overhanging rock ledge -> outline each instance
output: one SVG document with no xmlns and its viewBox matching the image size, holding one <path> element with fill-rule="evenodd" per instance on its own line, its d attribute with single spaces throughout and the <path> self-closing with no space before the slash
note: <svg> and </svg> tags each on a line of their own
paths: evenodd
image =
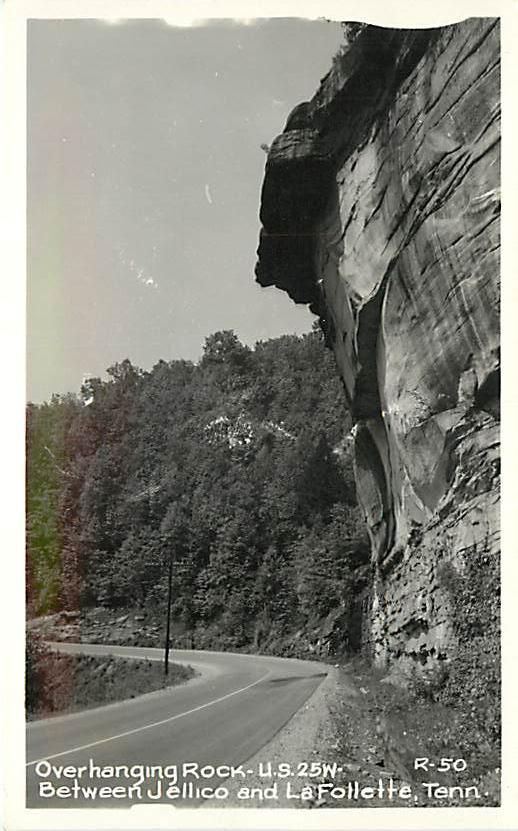
<svg viewBox="0 0 518 831">
<path fill-rule="evenodd" d="M 319 316 L 329 345 L 333 348 L 354 420 L 356 484 L 372 542 L 372 587 L 366 638 L 376 659 L 419 667 L 437 665 L 461 639 L 477 638 L 480 627 L 498 629 L 499 491 L 499 141 L 500 137 L 499 26 L 495 19 L 471 19 L 435 30 L 391 30 L 367 26 L 344 54 L 338 57 L 312 100 L 297 106 L 269 150 L 262 192 L 261 233 L 256 271 L 259 284 L 277 286 Z M 472 627 L 457 624 L 472 618 Z M 483 610 L 469 618 L 470 608 Z"/>
</svg>

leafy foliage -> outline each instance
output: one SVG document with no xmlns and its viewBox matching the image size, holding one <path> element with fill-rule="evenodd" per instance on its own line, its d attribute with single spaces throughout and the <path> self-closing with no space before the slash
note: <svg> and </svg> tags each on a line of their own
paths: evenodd
<svg viewBox="0 0 518 831">
<path fill-rule="evenodd" d="M 487 542 L 473 546 L 467 554 L 465 572 L 462 576 L 448 563 L 444 563 L 440 575 L 441 583 L 450 596 L 453 612 L 453 623 L 458 645 L 443 687 L 440 692 L 440 700 L 452 705 L 461 699 L 468 713 L 471 727 L 469 734 L 474 745 L 481 747 L 498 739 L 501 733 L 501 714 L 499 705 L 501 690 L 500 637 L 500 566 L 497 558 L 491 558 L 491 568 L 488 568 L 490 546 Z"/>
<path fill-rule="evenodd" d="M 208 336 L 200 363 L 159 361 L 149 373 L 139 370 L 126 360 L 108 370 L 108 380 L 90 379 L 80 396 L 54 397 L 49 404 L 28 407 L 28 495 L 27 499 L 29 598 L 34 613 L 91 606 L 156 608 L 157 617 L 163 613 L 167 591 L 167 563 L 173 559 L 173 618 L 188 631 L 214 632 L 235 648 L 267 640 L 272 630 L 294 631 L 349 606 L 354 589 L 354 570 L 366 561 L 368 549 L 363 525 L 358 515 L 347 436 L 350 424 L 332 360 L 317 331 L 301 337 L 287 336 L 257 344 L 253 350 L 241 344 L 233 331 Z"/>
</svg>

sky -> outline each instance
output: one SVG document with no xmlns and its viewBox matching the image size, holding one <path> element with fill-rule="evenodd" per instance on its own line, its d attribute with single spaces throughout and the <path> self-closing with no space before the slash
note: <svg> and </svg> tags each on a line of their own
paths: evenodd
<svg viewBox="0 0 518 831">
<path fill-rule="evenodd" d="M 27 375 L 29 401 L 47 401 L 53 393 L 77 392 L 85 375 L 102 376 L 109 366 L 126 358 L 145 370 L 160 360 L 199 359 L 206 336 L 220 329 L 233 329 L 244 343 L 310 330 L 313 319 L 305 306 L 296 306 L 282 291 L 261 288 L 253 281 L 259 230 L 258 212 L 266 155 L 260 147 L 281 132 L 293 106 L 312 97 L 344 37 L 339 23 L 291 18 L 240 23 L 229 19 L 181 29 L 155 19 L 109 23 L 96 20 L 32 20 L 28 28 L 28 192 L 27 225 L 28 244 Z"/>
</svg>

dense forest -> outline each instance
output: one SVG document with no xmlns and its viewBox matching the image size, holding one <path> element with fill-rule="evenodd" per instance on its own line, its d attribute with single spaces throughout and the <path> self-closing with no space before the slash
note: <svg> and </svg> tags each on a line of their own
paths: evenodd
<svg viewBox="0 0 518 831">
<path fill-rule="evenodd" d="M 161 620 L 167 599 L 168 565 L 172 559 L 172 613 L 176 631 L 192 632 L 193 642 L 238 648 L 268 648 L 276 638 L 316 626 L 343 646 L 354 639 L 352 620 L 355 600 L 365 584 L 369 546 L 355 497 L 349 421 L 333 360 L 317 330 L 301 337 L 285 336 L 246 347 L 231 330 L 208 336 L 200 362 L 160 361 L 149 371 L 142 371 L 126 360 L 108 369 L 106 380 L 88 379 L 78 395 L 55 396 L 45 404 L 27 406 L 27 575 L 29 615 L 35 616 L 62 609 L 74 610 L 95 607 L 154 610 Z"/>
</svg>

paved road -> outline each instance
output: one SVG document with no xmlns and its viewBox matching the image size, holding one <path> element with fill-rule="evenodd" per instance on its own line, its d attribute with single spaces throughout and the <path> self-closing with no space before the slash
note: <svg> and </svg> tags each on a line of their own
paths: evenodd
<svg viewBox="0 0 518 831">
<path fill-rule="evenodd" d="M 69 808 L 86 807 L 118 808 L 133 804 L 162 801 L 179 807 L 194 807 L 212 796 L 213 789 L 223 785 L 227 770 L 223 767 L 217 776 L 208 768 L 201 773 L 202 766 L 240 765 L 266 744 L 303 704 L 325 676 L 327 667 L 320 663 L 272 657 L 188 650 L 172 650 L 171 660 L 190 664 L 201 672 L 199 676 L 184 684 L 137 698 L 69 715 L 45 719 L 27 724 L 27 807 Z M 161 660 L 163 652 L 157 649 L 113 646 L 60 644 L 60 650 Z M 146 771 L 134 766 L 160 766 L 162 770 Z M 98 789 L 93 800 L 89 788 L 107 788 L 102 796 Z M 182 766 L 189 763 L 197 763 L 199 768 Z M 201 787 L 212 789 L 201 793 L 195 789 Z"/>
</svg>

